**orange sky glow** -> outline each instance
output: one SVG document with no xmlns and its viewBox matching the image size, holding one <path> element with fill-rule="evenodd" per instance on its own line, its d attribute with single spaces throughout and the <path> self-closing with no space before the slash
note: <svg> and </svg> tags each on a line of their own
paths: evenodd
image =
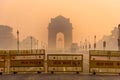
<svg viewBox="0 0 120 80">
<path fill-rule="evenodd" d="M 21 40 L 26 37 L 30 35 L 34 36 L 34 37 L 40 41 L 48 42 L 47 41 L 48 37 L 48 32 L 47 28 L 51 18 L 54 18 L 59 15 L 62 15 L 67 18 L 70 18 L 70 22 L 72 23 L 73 27 L 73 42 L 80 42 L 80 40 L 88 39 L 89 38 L 92 42 L 95 34 L 97 36 L 97 40 L 99 40 L 101 39 L 103 35 L 110 35 L 112 30 L 120 23 L 120 0 L 0 0 L 0 25 L 8 25 L 12 27 L 14 35 L 16 36 L 16 34 L 17 28 L 20 32 L 20 38 Z"/>
</svg>

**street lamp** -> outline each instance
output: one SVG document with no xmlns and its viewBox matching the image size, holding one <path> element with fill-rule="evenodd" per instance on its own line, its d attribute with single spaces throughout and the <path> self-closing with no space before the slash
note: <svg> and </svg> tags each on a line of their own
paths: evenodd
<svg viewBox="0 0 120 80">
<path fill-rule="evenodd" d="M 90 38 L 88 35 L 88 43 L 89 51 L 91 47 Z"/>
<path fill-rule="evenodd" d="M 87 39 L 85 39 L 85 48 L 87 51 Z"/>
<path fill-rule="evenodd" d="M 89 42 L 89 51 L 91 48 L 91 44 Z"/>
<path fill-rule="evenodd" d="M 103 48 L 105 51 L 106 45 L 106 41 L 103 41 Z"/>
<path fill-rule="evenodd" d="M 37 51 L 38 49 L 38 39 L 37 41 Z"/>
<path fill-rule="evenodd" d="M 80 41 L 80 50 L 82 46 L 82 41 Z"/>
<path fill-rule="evenodd" d="M 17 53 L 19 53 L 19 31 L 17 29 Z"/>
<path fill-rule="evenodd" d="M 94 37 L 94 51 L 96 47 L 96 34 Z"/>
<path fill-rule="evenodd" d="M 30 37 L 31 43 L 31 54 L 32 52 L 32 36 Z"/>
<path fill-rule="evenodd" d="M 37 41 L 37 53 L 38 51 L 38 39 Z"/>
</svg>

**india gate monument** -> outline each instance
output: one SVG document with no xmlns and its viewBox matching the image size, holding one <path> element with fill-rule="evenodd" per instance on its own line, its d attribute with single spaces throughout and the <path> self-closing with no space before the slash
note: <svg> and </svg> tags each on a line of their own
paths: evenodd
<svg viewBox="0 0 120 80">
<path fill-rule="evenodd" d="M 68 18 L 63 17 L 63 16 L 60 15 L 54 18 L 51 18 L 51 21 L 48 26 L 48 49 L 50 50 L 63 49 L 67 50 L 70 49 L 72 42 L 72 31 L 73 27 L 72 29 L 72 23 L 70 23 L 70 19 Z"/>
</svg>

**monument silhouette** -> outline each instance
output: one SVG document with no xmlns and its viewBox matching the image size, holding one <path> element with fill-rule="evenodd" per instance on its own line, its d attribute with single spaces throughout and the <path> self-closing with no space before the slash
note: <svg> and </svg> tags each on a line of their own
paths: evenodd
<svg viewBox="0 0 120 80">
<path fill-rule="evenodd" d="M 48 26 L 48 49 L 51 50 L 56 50 L 57 46 L 56 47 L 57 43 L 56 44 L 57 40 L 56 37 L 57 39 L 57 34 L 59 33 L 63 33 L 64 37 L 63 40 L 64 38 L 63 42 L 64 40 L 64 49 L 69 49 L 71 47 L 72 41 L 72 31 L 73 27 L 72 29 L 72 23 L 70 23 L 70 19 L 68 18 L 63 17 L 63 16 L 60 15 L 54 18 L 51 18 L 51 21 Z"/>
</svg>

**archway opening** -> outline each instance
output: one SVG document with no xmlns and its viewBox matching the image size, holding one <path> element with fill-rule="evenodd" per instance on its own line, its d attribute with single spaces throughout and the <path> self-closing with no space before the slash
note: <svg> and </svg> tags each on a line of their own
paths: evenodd
<svg viewBox="0 0 120 80">
<path fill-rule="evenodd" d="M 56 48 L 59 50 L 63 50 L 64 48 L 64 34 L 61 32 L 60 32 L 56 34 Z"/>
</svg>

